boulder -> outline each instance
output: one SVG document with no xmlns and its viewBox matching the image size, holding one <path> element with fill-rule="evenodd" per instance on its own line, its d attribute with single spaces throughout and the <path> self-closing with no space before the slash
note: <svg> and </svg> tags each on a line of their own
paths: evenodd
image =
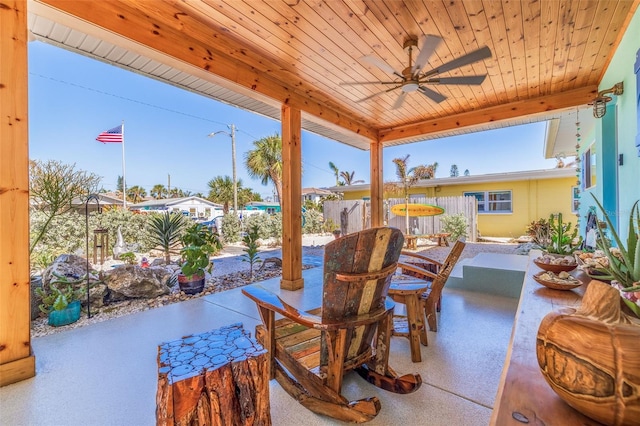
<svg viewBox="0 0 640 426">
<path fill-rule="evenodd" d="M 46 268 L 42 275 L 42 284 L 44 289 L 47 290 L 52 279 L 56 279 L 55 275 L 62 276 L 69 278 L 69 281 L 76 281 L 85 276 L 87 268 L 87 259 L 71 254 L 64 254 L 59 256 L 58 256 L 50 266 Z M 97 276 L 92 275 L 91 280 L 97 280 Z M 89 268 L 93 268 L 90 264 Z"/>
<path fill-rule="evenodd" d="M 168 281 L 171 275 L 171 272 L 162 267 L 155 267 L 143 268 L 136 265 L 126 265 L 114 269 L 105 275 L 104 281 L 109 290 L 108 301 L 113 302 L 129 299 L 142 298 L 154 298 L 169 293 Z"/>
</svg>

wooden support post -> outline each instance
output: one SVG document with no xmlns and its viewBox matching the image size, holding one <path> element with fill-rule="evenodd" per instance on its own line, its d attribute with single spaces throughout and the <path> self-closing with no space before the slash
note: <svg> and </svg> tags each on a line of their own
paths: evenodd
<svg viewBox="0 0 640 426">
<path fill-rule="evenodd" d="M 371 141 L 370 148 L 370 159 L 371 201 L 371 227 L 377 227 L 384 226 L 384 221 L 383 200 L 384 196 L 383 179 L 383 157 L 382 144 L 378 141 Z"/>
<path fill-rule="evenodd" d="M 281 288 L 288 290 L 299 290 L 305 285 L 302 276 L 302 223 L 301 210 L 302 206 L 301 177 L 301 111 L 283 104 L 281 113 L 282 131 L 282 158 L 283 162 L 282 185 L 282 198 L 280 202 L 282 207 L 283 233 L 282 250 L 283 258 Z"/>
<path fill-rule="evenodd" d="M 164 343 L 158 347 L 158 383 L 156 415 L 157 425 L 256 425 L 267 426 L 271 425 L 269 397 L 269 384 L 268 355 L 266 350 L 249 338 L 240 322 L 210 332 L 188 336 L 175 341 Z"/>
<path fill-rule="evenodd" d="M 27 9 L 27 2 L 23 0 L 5 0 L 0 8 L 0 101 L 0 328 L 0 387 L 35 376 L 35 359 L 31 352 L 30 333 L 29 215 L 29 191 L 28 122 Z"/>
</svg>

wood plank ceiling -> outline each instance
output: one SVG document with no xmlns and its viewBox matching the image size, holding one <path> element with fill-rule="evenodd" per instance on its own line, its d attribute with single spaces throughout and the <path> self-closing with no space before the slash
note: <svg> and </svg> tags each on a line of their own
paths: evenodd
<svg viewBox="0 0 640 426">
<path fill-rule="evenodd" d="M 587 103 L 595 97 L 598 84 L 624 30 L 640 1 L 574 0 L 534 0 L 526 1 L 464 0 L 435 1 L 425 0 L 383 1 L 298 0 L 278 1 L 205 0 L 201 1 L 159 0 L 152 1 L 114 0 L 95 2 L 59 0 L 36 0 L 222 78 L 251 92 L 297 107 L 306 113 L 369 139 L 380 139 L 386 146 L 416 140 L 423 136 L 531 115 L 539 115 Z M 408 65 L 408 56 L 402 45 L 406 38 L 434 35 L 443 38 L 424 69 L 428 70 L 487 45 L 493 54 L 490 58 L 443 73 L 436 77 L 449 77 L 488 74 L 482 85 L 428 85 L 431 89 L 447 97 L 439 104 L 418 92 L 408 93 L 401 108 L 393 108 L 401 89 L 360 101 L 390 87 L 380 84 L 346 86 L 341 83 L 357 81 L 389 81 L 393 75 L 361 59 L 366 55 L 374 55 L 400 72 Z"/>
</svg>

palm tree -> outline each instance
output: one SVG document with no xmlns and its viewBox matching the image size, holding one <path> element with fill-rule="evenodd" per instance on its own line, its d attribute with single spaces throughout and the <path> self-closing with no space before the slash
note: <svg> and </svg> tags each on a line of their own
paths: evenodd
<svg viewBox="0 0 640 426">
<path fill-rule="evenodd" d="M 250 188 L 238 188 L 238 202 L 239 206 L 244 206 L 248 203 L 254 201 L 263 201 L 261 195 L 255 192 Z"/>
<path fill-rule="evenodd" d="M 364 180 L 354 180 L 355 171 L 350 172 L 342 171 L 339 173 L 343 180 L 343 184 L 348 186 L 351 185 L 359 183 L 364 183 Z"/>
<path fill-rule="evenodd" d="M 278 200 L 282 200 L 282 141 L 280 135 L 276 134 L 253 142 L 255 148 L 245 153 L 245 164 L 248 172 L 251 177 L 260 179 L 262 184 L 267 185 L 271 180 L 276 190 Z"/>
<path fill-rule="evenodd" d="M 432 165 L 422 165 L 409 169 L 408 166 L 408 160 L 411 155 L 407 155 L 403 158 L 396 158 L 392 160 L 396 167 L 396 175 L 400 181 L 396 183 L 385 184 L 385 189 L 394 192 L 402 191 L 405 201 L 405 219 L 406 235 L 410 234 L 409 214 L 408 210 L 409 200 L 409 189 L 420 180 L 425 179 L 429 179 L 435 176 L 435 171 L 437 167 L 437 163 L 433 163 Z"/>
<path fill-rule="evenodd" d="M 165 186 L 161 184 L 157 184 L 152 187 L 150 194 L 154 199 L 163 199 L 167 197 L 168 192 Z"/>
<path fill-rule="evenodd" d="M 145 197 L 147 196 L 147 193 L 145 189 L 137 185 L 135 185 L 128 188 L 127 189 L 127 198 L 131 200 L 134 204 L 140 201 Z"/>
<path fill-rule="evenodd" d="M 333 162 L 329 162 L 329 168 L 331 169 L 335 176 L 336 182 L 336 186 L 341 186 L 343 183 L 339 180 L 340 174 L 340 172 L 338 168 Z"/>
<path fill-rule="evenodd" d="M 212 201 L 223 205 L 223 210 L 224 214 L 228 214 L 230 204 L 234 199 L 233 180 L 228 176 L 218 176 L 207 182 L 210 190 L 208 198 Z M 241 180 L 237 180 L 238 191 L 240 191 L 242 186 Z"/>
</svg>

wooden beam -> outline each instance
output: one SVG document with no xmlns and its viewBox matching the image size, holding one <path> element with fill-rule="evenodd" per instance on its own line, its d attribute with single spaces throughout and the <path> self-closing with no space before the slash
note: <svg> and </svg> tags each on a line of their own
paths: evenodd
<svg viewBox="0 0 640 426">
<path fill-rule="evenodd" d="M 282 154 L 283 166 L 282 197 L 280 201 L 282 208 L 283 231 L 282 252 L 282 271 L 281 288 L 288 290 L 299 290 L 305 285 L 302 276 L 302 219 L 301 215 L 302 201 L 301 121 L 301 110 L 283 104 L 281 113 L 282 131 Z"/>
<path fill-rule="evenodd" d="M 276 63 L 231 37 L 228 31 L 216 31 L 215 21 L 201 22 L 202 17 L 194 17 L 191 8 L 174 1 L 133 2 L 127 1 L 92 2 L 57 0 L 37 0 L 38 2 L 86 21 L 172 57 L 183 61 L 229 81 L 276 100 L 281 103 L 303 110 L 312 115 L 369 138 L 377 138 L 377 131 L 363 123 L 362 119 L 356 116 L 330 98 L 288 71 L 286 66 Z M 109 42 L 117 44 L 119 39 L 114 36 Z"/>
<path fill-rule="evenodd" d="M 27 2 L 20 0 L 4 0 L 0 8 L 0 108 L 0 387 L 35 375 L 35 362 L 31 353 L 30 330 L 30 281 L 29 258 L 29 203 L 28 110 L 27 25 Z"/>
<path fill-rule="evenodd" d="M 487 123 L 503 121 L 520 117 L 548 113 L 555 110 L 560 110 L 572 107 L 585 105 L 592 101 L 597 95 L 597 86 L 588 86 L 581 88 L 531 99 L 504 104 L 439 119 L 435 119 L 407 125 L 384 129 L 380 129 L 379 136 L 381 143 L 414 138 L 424 135 L 431 135 L 451 131 L 457 129 L 470 129 L 481 126 Z"/>
<path fill-rule="evenodd" d="M 370 148 L 370 187 L 371 224 L 371 228 L 383 226 L 384 222 L 383 207 L 383 197 L 384 193 L 383 186 L 383 155 L 382 144 L 378 141 L 371 141 Z"/>
</svg>

